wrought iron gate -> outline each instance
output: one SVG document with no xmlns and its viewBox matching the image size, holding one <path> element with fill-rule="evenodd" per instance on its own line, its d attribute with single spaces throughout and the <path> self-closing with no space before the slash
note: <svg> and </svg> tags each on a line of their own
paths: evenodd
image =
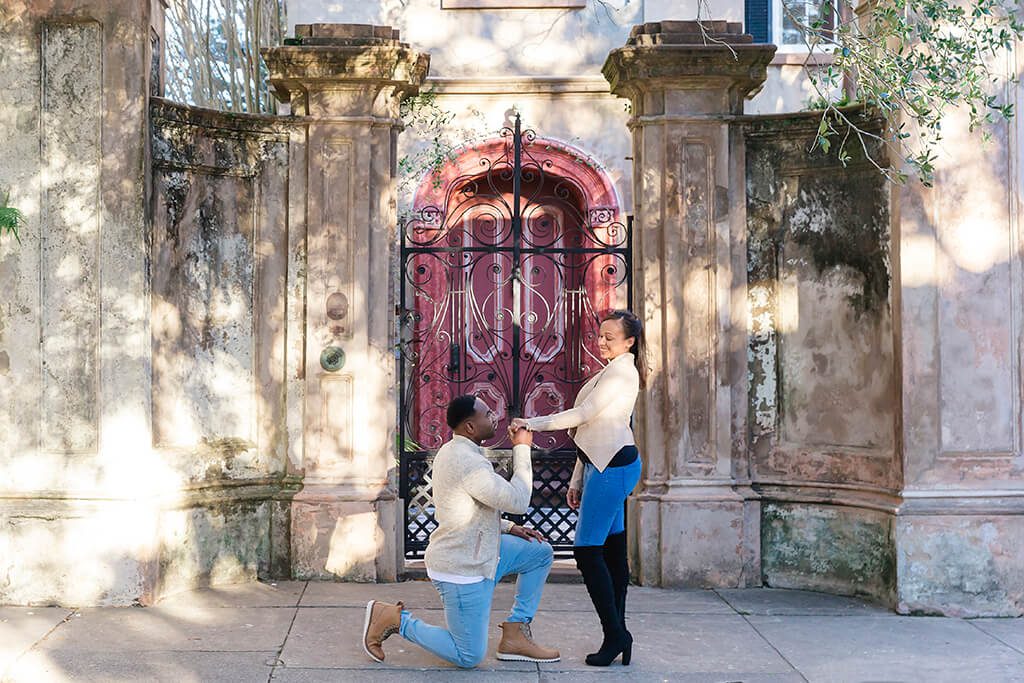
<svg viewBox="0 0 1024 683">
<path fill-rule="evenodd" d="M 504 128 L 490 155 L 482 154 L 473 168 L 454 177 L 435 192 L 437 201 L 420 206 L 401 224 L 399 329 L 400 414 L 399 418 L 400 494 L 404 502 L 406 556 L 420 557 L 435 526 L 429 468 L 434 451 L 451 436 L 444 419 L 447 401 L 460 394 L 476 394 L 485 400 L 500 417 L 495 443 L 488 444 L 497 467 L 509 467 L 511 445 L 504 430 L 512 416 L 548 414 L 571 406 L 580 385 L 602 365 L 595 347 L 601 312 L 631 305 L 631 232 L 608 206 L 589 206 L 587 188 L 551 160 L 552 142 L 539 140 L 532 130 L 522 131 L 518 114 L 513 127 Z M 576 517 L 564 499 L 576 456 L 575 446 L 564 432 L 535 434 L 534 491 L 526 521 L 544 533 L 558 551 L 571 549 Z"/>
</svg>

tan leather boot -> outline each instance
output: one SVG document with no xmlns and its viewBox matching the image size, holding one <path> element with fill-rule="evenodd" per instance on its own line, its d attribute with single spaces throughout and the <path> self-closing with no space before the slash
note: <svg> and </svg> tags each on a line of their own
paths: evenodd
<svg viewBox="0 0 1024 683">
<path fill-rule="evenodd" d="M 367 603 L 365 615 L 363 634 L 363 649 L 373 659 L 378 662 L 383 662 L 385 655 L 382 646 L 382 642 L 394 633 L 398 632 L 401 622 L 401 614 L 404 607 L 404 603 L 391 604 L 372 600 Z"/>
<path fill-rule="evenodd" d="M 560 660 L 560 651 L 539 645 L 533 641 L 529 623 L 505 622 L 499 625 L 503 632 L 502 638 L 497 649 L 497 659 L 509 661 L 555 662 Z"/>
</svg>

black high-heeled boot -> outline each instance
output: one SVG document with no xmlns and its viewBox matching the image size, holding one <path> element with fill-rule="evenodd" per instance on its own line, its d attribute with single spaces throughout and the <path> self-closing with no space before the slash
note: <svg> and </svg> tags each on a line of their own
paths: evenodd
<svg viewBox="0 0 1024 683">
<path fill-rule="evenodd" d="M 616 602 L 616 597 L 611 575 L 605 560 L 603 546 L 576 546 L 574 550 L 574 555 L 583 577 L 586 588 L 601 622 L 604 638 L 599 651 L 586 656 L 586 664 L 594 666 L 609 666 L 621 653 L 623 665 L 628 665 L 631 659 L 632 637 L 624 627 Z"/>
<path fill-rule="evenodd" d="M 615 601 L 624 629 L 629 630 L 626 626 L 626 596 L 630 578 L 628 561 L 626 531 L 615 534 L 609 535 L 603 547 L 605 561 L 611 577 L 615 596 Z"/>
</svg>

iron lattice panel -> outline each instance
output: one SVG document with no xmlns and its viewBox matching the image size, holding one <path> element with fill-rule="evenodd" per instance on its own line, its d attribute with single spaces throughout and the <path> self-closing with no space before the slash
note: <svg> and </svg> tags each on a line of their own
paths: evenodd
<svg viewBox="0 0 1024 683">
<path fill-rule="evenodd" d="M 565 555 L 571 552 L 574 539 L 577 512 L 569 508 L 566 502 L 567 490 L 576 459 L 575 451 L 535 451 L 532 458 L 534 470 L 534 489 L 527 515 L 505 515 L 517 524 L 526 524 L 539 530 L 552 545 L 557 554 Z M 431 534 L 438 526 L 434 514 L 430 473 L 433 454 L 425 451 L 405 453 L 402 459 L 402 496 L 404 504 L 405 532 L 405 555 L 409 558 L 422 558 Z M 491 454 L 496 471 L 509 479 L 511 472 L 511 454 L 506 451 Z"/>
<path fill-rule="evenodd" d="M 405 543 L 406 555 L 410 557 L 422 557 L 431 533 L 438 527 L 434 514 L 430 473 L 432 458 L 423 452 L 405 454 L 402 458 L 402 494 L 405 523 Z"/>
</svg>

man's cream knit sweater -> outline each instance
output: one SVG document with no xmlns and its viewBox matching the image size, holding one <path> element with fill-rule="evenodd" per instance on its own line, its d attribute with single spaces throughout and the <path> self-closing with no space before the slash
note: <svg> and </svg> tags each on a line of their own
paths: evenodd
<svg viewBox="0 0 1024 683">
<path fill-rule="evenodd" d="M 513 475 L 509 482 L 495 472 L 481 447 L 465 437 L 456 435 L 436 452 L 432 469 L 432 483 L 435 514 L 438 526 L 431 535 L 424 557 L 428 571 L 449 574 L 494 578 L 497 568 L 501 533 L 511 529 L 512 523 L 499 517 L 501 512 L 523 514 L 527 511 L 532 491 L 532 468 L 529 445 L 518 445 L 513 447 Z"/>
</svg>

